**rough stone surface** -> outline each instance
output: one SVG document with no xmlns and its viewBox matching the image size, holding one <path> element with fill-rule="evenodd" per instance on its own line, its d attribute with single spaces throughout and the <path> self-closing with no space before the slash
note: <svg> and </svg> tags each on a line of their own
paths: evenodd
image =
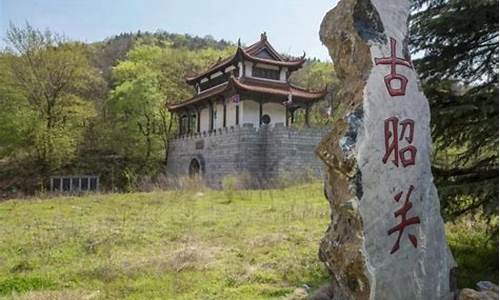
<svg viewBox="0 0 500 300">
<path fill-rule="evenodd" d="M 489 281 L 479 281 L 476 285 L 477 289 L 480 291 L 492 291 L 496 293 L 500 292 L 498 286 Z"/>
<path fill-rule="evenodd" d="M 461 290 L 459 295 L 458 300 L 498 300 L 499 298 L 498 293 L 498 289 L 496 292 L 491 290 L 478 291 L 471 289 L 467 289 L 467 288 Z"/>
<path fill-rule="evenodd" d="M 245 175 L 253 181 L 248 183 L 257 187 L 264 187 L 271 186 L 277 181 L 284 177 L 311 175 L 321 177 L 324 166 L 314 153 L 315 147 L 327 131 L 319 128 L 304 128 L 300 129 L 288 128 L 281 124 L 271 127 L 264 126 L 260 128 L 256 128 L 251 124 L 217 130 L 210 133 L 205 133 L 186 136 L 172 140 L 169 146 L 169 154 L 167 166 L 167 176 L 172 177 L 178 177 L 189 176 L 189 164 L 194 158 L 200 163 L 203 175 L 208 186 L 216 188 L 222 187 L 224 176 Z"/>
<path fill-rule="evenodd" d="M 443 223 L 439 209 L 439 200 L 433 181 L 430 162 L 431 148 L 429 104 L 419 87 L 417 75 L 411 64 L 407 48 L 409 5 L 409 0 L 341 0 L 335 9 L 327 13 L 321 25 L 320 36 L 333 59 L 342 87 L 339 92 L 341 119 L 336 121 L 333 129 L 322 141 L 316 150 L 328 168 L 325 190 L 331 209 L 331 222 L 320 244 L 319 256 L 331 272 L 333 299 L 381 299 L 385 300 L 420 299 L 454 299 L 456 293 L 452 276 L 455 263 L 447 244 Z M 376 64 L 376 58 L 389 57 L 396 56 L 403 65 L 397 65 L 393 71 L 408 80 L 406 88 L 394 81 L 388 88 L 384 80 L 391 74 L 391 65 Z M 414 223 L 404 227 L 397 248 L 399 231 L 395 227 L 403 222 L 403 216 Z M 393 154 L 410 146 L 415 147 L 414 164 L 411 163 L 412 152 L 408 150 L 399 158 Z M 393 140 L 400 141 L 396 152 L 390 151 Z M 414 121 L 413 136 L 410 126 L 408 120 Z M 390 155 L 384 163 L 384 157 Z"/>
</svg>

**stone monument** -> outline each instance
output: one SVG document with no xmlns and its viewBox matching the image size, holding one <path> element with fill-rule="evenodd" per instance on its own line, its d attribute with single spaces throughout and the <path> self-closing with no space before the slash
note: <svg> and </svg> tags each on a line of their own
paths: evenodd
<svg viewBox="0 0 500 300">
<path fill-rule="evenodd" d="M 322 140 L 316 151 L 328 168 L 325 190 L 331 209 L 331 223 L 320 245 L 319 256 L 331 273 L 332 281 L 329 298 L 347 300 L 352 299 L 411 300 L 453 299 L 457 296 L 452 274 L 456 264 L 448 247 L 437 193 L 431 171 L 430 111 L 428 102 L 420 88 L 417 76 L 408 51 L 408 23 L 410 8 L 410 0 L 341 0 L 335 9 L 327 13 L 321 25 L 320 36 L 323 43 L 327 46 L 343 86 L 338 95 L 343 118 L 336 121 L 332 131 Z"/>
</svg>

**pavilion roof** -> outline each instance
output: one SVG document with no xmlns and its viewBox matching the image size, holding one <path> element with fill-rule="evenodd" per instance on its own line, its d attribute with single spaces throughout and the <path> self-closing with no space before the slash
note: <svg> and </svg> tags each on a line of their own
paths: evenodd
<svg viewBox="0 0 500 300">
<path fill-rule="evenodd" d="M 187 100 L 177 104 L 167 105 L 169 110 L 173 111 L 197 104 L 205 100 L 218 95 L 223 95 L 226 93 L 234 93 L 240 91 L 261 93 L 270 95 L 281 96 L 283 97 L 283 101 L 287 100 L 288 96 L 291 95 L 293 100 L 298 100 L 301 102 L 314 102 L 322 99 L 327 93 L 326 89 L 319 91 L 312 91 L 297 87 L 289 83 L 273 82 L 252 78 L 242 78 L 238 79 L 234 77 L 230 77 L 228 81 L 218 86 L 214 87 L 202 92 Z"/>
<path fill-rule="evenodd" d="M 242 47 L 238 42 L 238 48 L 234 55 L 225 59 L 220 58 L 216 63 L 203 72 L 199 73 L 194 73 L 192 72 L 185 77 L 186 83 L 192 84 L 196 81 L 212 73 L 225 68 L 236 63 L 239 59 L 243 58 L 250 61 L 284 67 L 287 67 L 292 70 L 299 69 L 305 61 L 305 51 L 302 57 L 298 58 L 289 58 L 282 55 L 277 52 L 268 41 L 265 33 L 263 33 L 259 41 L 247 47 Z M 271 56 L 271 59 L 267 58 L 258 57 L 259 52 L 263 51 L 265 48 Z"/>
</svg>

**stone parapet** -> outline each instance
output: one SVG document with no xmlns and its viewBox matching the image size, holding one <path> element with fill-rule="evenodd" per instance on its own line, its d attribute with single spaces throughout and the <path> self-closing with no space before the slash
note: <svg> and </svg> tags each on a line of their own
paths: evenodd
<svg viewBox="0 0 500 300">
<path fill-rule="evenodd" d="M 274 127 L 264 126 L 257 128 L 250 124 L 214 130 L 214 131 L 182 136 L 171 140 L 169 146 L 169 156 L 167 164 L 167 174 L 171 177 L 183 177 L 189 175 L 189 166 L 193 160 L 197 160 L 201 167 L 201 171 L 209 187 L 221 188 L 224 177 L 239 174 L 247 174 L 253 181 L 254 185 L 261 187 L 269 186 L 273 181 L 279 180 L 280 176 L 296 174 L 303 174 L 306 170 L 317 176 L 321 176 L 323 166 L 320 160 L 314 154 L 315 147 L 326 133 L 327 129 L 315 128 L 289 128 L 278 122 Z"/>
</svg>

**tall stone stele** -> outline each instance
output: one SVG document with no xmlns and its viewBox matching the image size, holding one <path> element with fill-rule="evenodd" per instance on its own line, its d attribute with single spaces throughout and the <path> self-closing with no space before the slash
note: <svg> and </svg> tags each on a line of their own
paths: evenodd
<svg viewBox="0 0 500 300">
<path fill-rule="evenodd" d="M 430 113 L 429 105 L 419 85 L 418 78 L 408 52 L 408 23 L 410 4 L 408 0 L 341 0 L 334 10 L 327 13 L 321 25 L 320 36 L 332 57 L 342 87 L 338 94 L 340 101 L 338 111 L 343 115 L 334 125 L 332 132 L 317 146 L 317 153 L 328 166 L 325 190 L 331 209 L 331 223 L 320 245 L 319 257 L 332 273 L 332 284 L 328 298 L 333 299 L 421 300 L 454 299 L 456 292 L 452 279 L 455 263 L 447 244 L 437 191 L 433 183 L 430 159 L 431 154 Z"/>
</svg>

